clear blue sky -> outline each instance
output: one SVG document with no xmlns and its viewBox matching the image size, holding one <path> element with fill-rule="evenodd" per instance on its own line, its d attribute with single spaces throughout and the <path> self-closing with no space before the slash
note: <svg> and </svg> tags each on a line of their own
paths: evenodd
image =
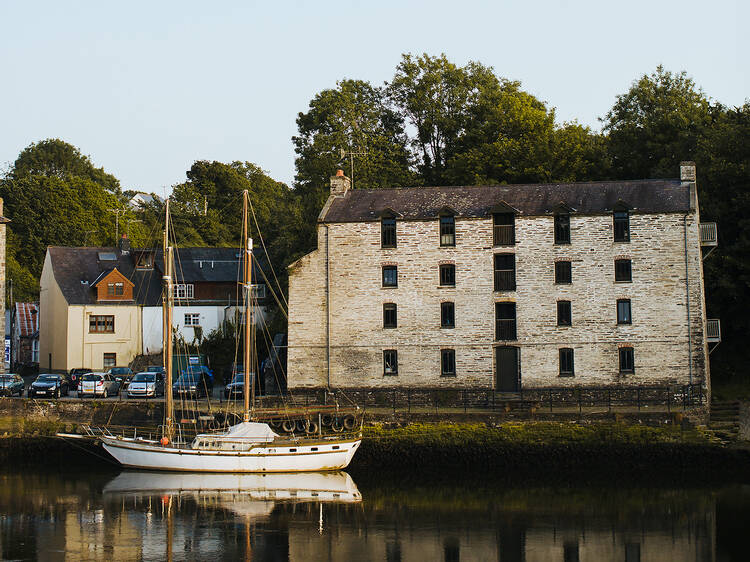
<svg viewBox="0 0 750 562">
<path fill-rule="evenodd" d="M 557 109 L 558 120 L 577 120 L 598 129 L 598 121 L 635 79 L 662 64 L 670 71 L 685 70 L 710 97 L 727 105 L 741 105 L 750 95 L 750 42 L 746 28 L 750 17 L 747 0 L 551 1 L 347 1 L 131 1 L 127 2 L 0 0 L 0 165 L 4 170 L 29 143 L 54 136 L 65 139 L 121 180 L 123 187 L 162 193 L 163 188 L 182 181 L 193 160 L 251 160 L 280 181 L 294 180 L 294 154 L 291 138 L 296 131 L 295 119 L 316 93 L 343 78 L 357 78 L 380 84 L 391 78 L 403 52 L 445 54 L 458 65 L 473 59 L 493 67 L 499 76 L 521 81 L 524 88 Z"/>
</svg>

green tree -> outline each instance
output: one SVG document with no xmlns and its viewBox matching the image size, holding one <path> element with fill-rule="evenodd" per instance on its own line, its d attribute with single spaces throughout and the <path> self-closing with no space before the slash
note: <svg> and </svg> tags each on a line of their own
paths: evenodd
<svg viewBox="0 0 750 562">
<path fill-rule="evenodd" d="M 10 176 L 15 179 L 33 176 L 55 177 L 61 179 L 71 176 L 87 178 L 114 193 L 120 193 L 120 181 L 112 175 L 107 173 L 101 168 L 96 168 L 91 162 L 88 156 L 82 155 L 79 149 L 59 139 L 46 139 L 30 145 L 21 152 L 13 165 Z"/>
<path fill-rule="evenodd" d="M 323 90 L 311 100 L 307 112 L 297 114 L 298 134 L 292 138 L 296 154 L 296 192 L 300 194 L 305 219 L 303 239 L 309 244 L 314 238 L 315 220 L 328 195 L 329 179 L 338 167 L 343 168 L 351 175 L 349 160 L 343 153 L 354 152 L 363 153 L 354 157 L 354 179 L 356 188 L 373 188 L 413 184 L 414 177 L 410 170 L 410 163 L 402 117 L 390 108 L 384 90 L 358 80 L 342 80 L 335 89 Z"/>
<path fill-rule="evenodd" d="M 614 175 L 623 179 L 660 177 L 674 177 L 681 160 L 696 160 L 698 140 L 711 122 L 711 107 L 708 99 L 685 72 L 674 74 L 658 66 L 655 72 L 638 79 L 625 94 L 620 95 L 604 120 L 604 130 L 608 135 L 609 152 L 612 158 Z"/>
</svg>

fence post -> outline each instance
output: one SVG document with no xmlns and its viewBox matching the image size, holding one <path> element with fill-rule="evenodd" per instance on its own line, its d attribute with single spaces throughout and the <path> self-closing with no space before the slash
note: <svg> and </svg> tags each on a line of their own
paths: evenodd
<svg viewBox="0 0 750 562">
<path fill-rule="evenodd" d="M 580 416 L 582 412 L 581 397 L 581 388 L 578 388 L 578 400 L 579 414 Z"/>
<path fill-rule="evenodd" d="M 393 393 L 393 412 L 395 415 L 396 409 L 396 391 L 394 388 Z"/>
<path fill-rule="evenodd" d="M 548 394 L 549 392 L 549 403 L 550 411 L 552 414 L 553 410 L 552 393 L 552 389 L 549 389 Z"/>
<path fill-rule="evenodd" d="M 467 411 L 467 402 L 466 391 L 465 388 L 462 392 L 463 394 L 463 398 L 464 412 L 466 415 Z"/>
<path fill-rule="evenodd" d="M 411 406 L 410 395 L 410 389 L 407 388 L 407 410 L 410 415 Z"/>
<path fill-rule="evenodd" d="M 437 391 L 433 391 L 433 395 L 435 410 L 436 415 L 438 412 L 438 396 L 436 392 Z"/>
<path fill-rule="evenodd" d="M 607 389 L 608 403 L 608 412 L 611 413 L 612 406 L 611 401 L 611 389 L 609 388 Z"/>
<path fill-rule="evenodd" d="M 639 412 L 640 410 L 640 387 L 641 386 L 637 387 L 637 408 Z"/>
<path fill-rule="evenodd" d="M 671 413 L 671 392 L 670 387 L 667 387 L 667 403 L 668 413 Z"/>
</svg>

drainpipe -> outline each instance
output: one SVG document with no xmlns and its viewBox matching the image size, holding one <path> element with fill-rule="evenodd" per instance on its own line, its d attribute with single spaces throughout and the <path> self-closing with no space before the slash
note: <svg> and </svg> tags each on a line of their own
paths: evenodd
<svg viewBox="0 0 750 562">
<path fill-rule="evenodd" d="M 328 225 L 325 225 L 326 238 L 326 352 L 327 374 L 327 391 L 330 390 L 330 376 L 331 372 L 330 365 L 330 346 L 331 334 L 330 319 L 330 275 L 329 252 L 329 237 L 330 233 Z"/>
<path fill-rule="evenodd" d="M 692 385 L 693 360 L 692 355 L 691 319 L 690 300 L 689 277 L 688 244 L 688 233 L 687 228 L 688 218 L 688 214 L 685 214 L 684 219 L 684 246 L 685 264 L 686 286 L 686 297 L 687 319 L 688 350 L 689 352 L 689 384 Z"/>
</svg>

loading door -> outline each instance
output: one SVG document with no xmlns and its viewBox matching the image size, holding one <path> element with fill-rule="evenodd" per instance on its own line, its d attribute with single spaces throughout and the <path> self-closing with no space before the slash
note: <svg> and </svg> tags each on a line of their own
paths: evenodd
<svg viewBox="0 0 750 562">
<path fill-rule="evenodd" d="M 520 389 L 520 381 L 519 348 L 508 346 L 496 347 L 496 390 L 502 392 L 518 392 Z"/>
</svg>

